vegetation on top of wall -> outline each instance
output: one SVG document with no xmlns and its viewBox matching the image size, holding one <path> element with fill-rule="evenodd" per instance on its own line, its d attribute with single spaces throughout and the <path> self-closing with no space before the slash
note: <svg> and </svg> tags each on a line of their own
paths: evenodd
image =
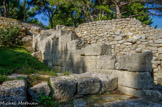
<svg viewBox="0 0 162 107">
<path fill-rule="evenodd" d="M 17 27 L 15 27 L 11 25 L 12 26 L 7 27 L 4 29 L 1 28 L 0 31 L 0 45 L 7 47 L 11 47 L 18 46 L 22 45 L 22 41 L 21 41 L 23 36 L 22 35 L 20 28 L 16 26 Z"/>
</svg>

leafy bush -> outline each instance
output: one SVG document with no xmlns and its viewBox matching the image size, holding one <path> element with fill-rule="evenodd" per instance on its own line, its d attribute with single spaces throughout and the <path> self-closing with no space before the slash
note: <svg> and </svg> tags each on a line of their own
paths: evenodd
<svg viewBox="0 0 162 107">
<path fill-rule="evenodd" d="M 22 35 L 19 27 L 10 26 L 4 29 L 0 29 L 0 45 L 10 47 L 19 46 L 17 45 L 22 45 L 21 39 L 22 41 Z"/>
<path fill-rule="evenodd" d="M 49 97 L 51 96 L 45 96 L 42 92 L 39 98 L 39 104 L 43 105 L 45 107 L 50 107 L 48 106 L 57 107 L 59 106 L 54 102 L 53 98 Z"/>
</svg>

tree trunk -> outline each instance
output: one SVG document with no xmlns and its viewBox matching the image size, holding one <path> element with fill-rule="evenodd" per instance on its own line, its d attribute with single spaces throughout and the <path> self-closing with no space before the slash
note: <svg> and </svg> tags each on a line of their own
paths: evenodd
<svg viewBox="0 0 162 107">
<path fill-rule="evenodd" d="M 50 22 L 52 30 L 54 28 L 52 19 L 54 18 L 50 18 Z"/>
<path fill-rule="evenodd" d="M 117 19 L 123 18 L 122 17 L 121 9 L 120 2 L 122 1 L 118 0 L 110 0 L 114 3 L 116 10 L 116 15 Z"/>
<path fill-rule="evenodd" d="M 3 6 L 4 10 L 4 17 L 5 17 L 9 16 L 7 14 L 7 9 L 6 0 L 3 0 L 3 4 L 4 8 Z"/>
<path fill-rule="evenodd" d="M 122 17 L 121 9 L 120 8 L 119 4 L 115 4 L 116 6 L 116 13 L 117 19 L 121 19 Z"/>
<path fill-rule="evenodd" d="M 24 0 L 24 16 L 23 21 L 26 22 L 26 0 Z"/>
</svg>

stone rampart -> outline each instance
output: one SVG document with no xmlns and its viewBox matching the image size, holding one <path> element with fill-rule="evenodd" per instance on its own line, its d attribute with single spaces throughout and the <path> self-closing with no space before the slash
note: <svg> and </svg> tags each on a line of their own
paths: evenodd
<svg viewBox="0 0 162 107">
<path fill-rule="evenodd" d="M 133 18 L 127 18 L 125 19 L 119 19 L 104 21 L 99 21 L 81 24 L 79 27 L 75 29 L 76 34 L 89 44 L 104 43 L 108 44 L 112 46 L 112 54 L 120 56 L 127 55 L 134 53 L 140 53 L 148 51 L 152 51 L 153 55 L 153 61 L 152 59 L 154 77 L 155 81 L 159 81 L 156 77 L 162 76 L 162 29 L 155 29 L 147 25 L 142 24 L 141 22 Z"/>
<path fill-rule="evenodd" d="M 127 18 L 125 19 L 120 19 L 104 21 L 99 21 L 81 24 L 78 28 L 74 29 L 63 26 L 57 26 L 56 30 L 42 30 L 40 34 L 34 37 L 34 48 L 38 56 L 48 65 L 54 68 L 57 68 L 58 71 L 68 71 L 72 72 L 79 73 L 90 71 L 101 71 L 109 69 L 113 70 L 120 69 L 128 70 L 129 71 L 134 69 L 136 71 L 147 71 L 151 72 L 153 68 L 154 82 L 160 81 L 162 74 L 162 55 L 161 51 L 162 47 L 161 43 L 162 43 L 162 29 L 155 29 L 147 25 L 143 25 L 140 21 L 132 18 Z M 138 55 L 141 53 L 148 52 L 152 51 L 153 58 L 151 59 L 144 55 Z M 147 64 L 140 68 L 143 63 Z M 152 60 L 152 63 L 146 63 Z"/>
</svg>

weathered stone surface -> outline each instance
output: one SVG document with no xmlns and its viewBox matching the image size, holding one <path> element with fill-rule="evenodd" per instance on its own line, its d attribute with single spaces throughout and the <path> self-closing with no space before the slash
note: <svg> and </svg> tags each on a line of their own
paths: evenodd
<svg viewBox="0 0 162 107">
<path fill-rule="evenodd" d="M 103 55 L 101 56 L 97 56 L 97 69 L 115 69 L 115 67 L 116 57 L 114 56 Z"/>
<path fill-rule="evenodd" d="M 121 71 L 119 77 L 119 79 L 118 84 L 123 86 L 132 88 L 137 89 L 150 89 L 154 87 L 154 85 L 153 78 L 152 78 L 150 73 L 148 72 L 135 72 Z"/>
<path fill-rule="evenodd" d="M 47 82 L 43 82 L 30 88 L 28 90 L 29 95 L 31 96 L 33 101 L 38 102 L 39 100 L 40 95 L 42 94 L 46 96 L 49 96 L 50 92 L 51 92 L 50 87 L 49 87 Z"/>
<path fill-rule="evenodd" d="M 118 85 L 118 78 L 111 75 L 111 76 L 107 74 L 99 73 L 92 73 L 92 77 L 100 78 L 99 79 L 101 83 L 100 92 L 101 93 L 115 91 L 113 90 L 117 89 Z"/>
<path fill-rule="evenodd" d="M 76 92 L 76 88 L 77 82 L 76 81 L 69 78 L 67 78 L 63 76 L 59 77 L 56 77 L 50 78 L 51 85 L 54 91 L 53 96 L 54 98 L 59 99 L 67 99 L 73 97 Z"/>
<path fill-rule="evenodd" d="M 162 43 L 162 39 L 159 39 L 155 40 L 155 43 L 160 44 Z"/>
<path fill-rule="evenodd" d="M 162 30 L 160 30 L 160 32 L 159 30 L 157 34 L 156 34 L 154 39 L 162 39 Z"/>
<path fill-rule="evenodd" d="M 157 83 L 162 85 L 162 76 L 161 76 L 157 78 Z"/>
<path fill-rule="evenodd" d="M 78 79 L 77 78 L 78 83 L 77 88 L 77 93 L 78 95 L 82 95 L 95 94 L 99 92 L 100 88 L 100 80 L 98 78 L 90 77 L 82 77 Z"/>
<path fill-rule="evenodd" d="M 159 103 L 148 101 L 141 99 L 133 99 L 129 100 L 121 101 L 112 102 L 108 103 L 110 102 L 102 104 L 101 106 L 106 107 L 162 107 L 162 103 Z"/>
<path fill-rule="evenodd" d="M 27 95 L 26 93 L 27 89 L 26 82 L 23 80 L 14 80 L 12 81 L 8 81 L 4 82 L 1 86 L 0 84 L 0 103 L 1 101 L 10 102 L 22 102 L 20 101 L 24 102 L 27 101 Z"/>
<path fill-rule="evenodd" d="M 118 85 L 118 87 L 119 91 L 120 91 L 125 94 L 128 95 L 137 96 L 138 97 L 142 97 L 142 96 L 144 92 L 142 90 L 138 90 L 133 88 L 127 87 L 120 85 Z"/>
<path fill-rule="evenodd" d="M 162 101 L 162 92 L 161 92 L 157 90 L 144 90 L 144 94 L 143 97 L 147 100 L 151 100 L 155 101 L 160 102 Z"/>
<path fill-rule="evenodd" d="M 14 73 L 8 76 L 7 77 L 12 79 L 21 78 L 27 78 L 27 75 L 23 74 L 18 74 Z"/>
<path fill-rule="evenodd" d="M 95 56 L 85 56 L 83 57 L 84 61 L 83 63 L 86 68 L 91 68 L 92 70 L 92 68 L 96 69 L 97 63 L 97 57 Z"/>
<path fill-rule="evenodd" d="M 73 102 L 74 106 L 75 107 L 86 107 L 86 102 L 82 99 L 78 99 L 74 100 L 74 104 Z"/>
<path fill-rule="evenodd" d="M 81 72 L 75 68 L 81 68 L 83 72 L 92 71 L 98 71 L 101 69 L 114 69 L 114 66 L 110 65 L 109 67 L 109 61 L 111 65 L 113 62 L 105 59 L 101 59 L 104 60 L 97 65 L 95 65 L 98 61 L 88 59 L 84 60 L 83 56 L 96 56 L 111 55 L 115 55 L 119 56 L 115 68 L 122 70 L 135 71 L 139 72 L 148 71 L 152 72 L 152 63 L 155 64 L 153 72 L 161 71 L 162 65 L 160 65 L 161 55 L 160 56 L 161 51 L 160 47 L 162 46 L 161 29 L 154 29 L 150 27 L 143 24 L 137 20 L 132 18 L 127 19 L 114 20 L 104 21 L 97 21 L 89 23 L 82 24 L 75 29 L 63 26 L 57 27 L 57 29 L 52 31 L 52 30 L 48 32 L 47 30 L 42 32 L 38 37 L 34 35 L 33 42 L 34 46 L 34 51 L 41 52 L 42 54 L 42 60 L 46 61 L 48 66 L 52 67 L 56 67 L 76 69 L 72 71 L 79 74 Z M 72 66 L 71 64 L 56 65 L 57 61 L 61 60 L 65 61 L 70 56 L 72 62 Z M 146 51 L 152 51 L 154 58 L 151 64 L 151 54 L 145 53 L 139 54 Z M 76 54 L 75 52 L 79 50 L 81 52 Z M 140 53 L 138 54 L 131 54 L 133 53 Z M 156 76 L 155 76 L 157 78 L 161 78 Z M 56 56 L 59 55 L 59 59 L 58 56 Z M 66 53 L 71 53 L 69 54 Z M 78 57 L 73 57 L 76 56 Z"/>
<path fill-rule="evenodd" d="M 93 45 L 89 45 L 84 48 L 83 49 L 81 54 L 84 55 L 89 55 L 93 56 L 98 55 L 110 55 L 112 53 L 111 48 L 111 46 L 106 44 L 91 44 Z"/>
<path fill-rule="evenodd" d="M 116 69 L 125 70 L 131 71 L 146 72 L 151 72 L 152 70 L 152 62 L 151 64 L 152 57 L 152 53 L 150 52 L 144 52 L 146 53 L 141 53 L 140 55 L 140 53 L 128 55 L 122 56 L 121 57 L 117 57 L 117 61 L 116 66 L 115 64 Z"/>
</svg>

